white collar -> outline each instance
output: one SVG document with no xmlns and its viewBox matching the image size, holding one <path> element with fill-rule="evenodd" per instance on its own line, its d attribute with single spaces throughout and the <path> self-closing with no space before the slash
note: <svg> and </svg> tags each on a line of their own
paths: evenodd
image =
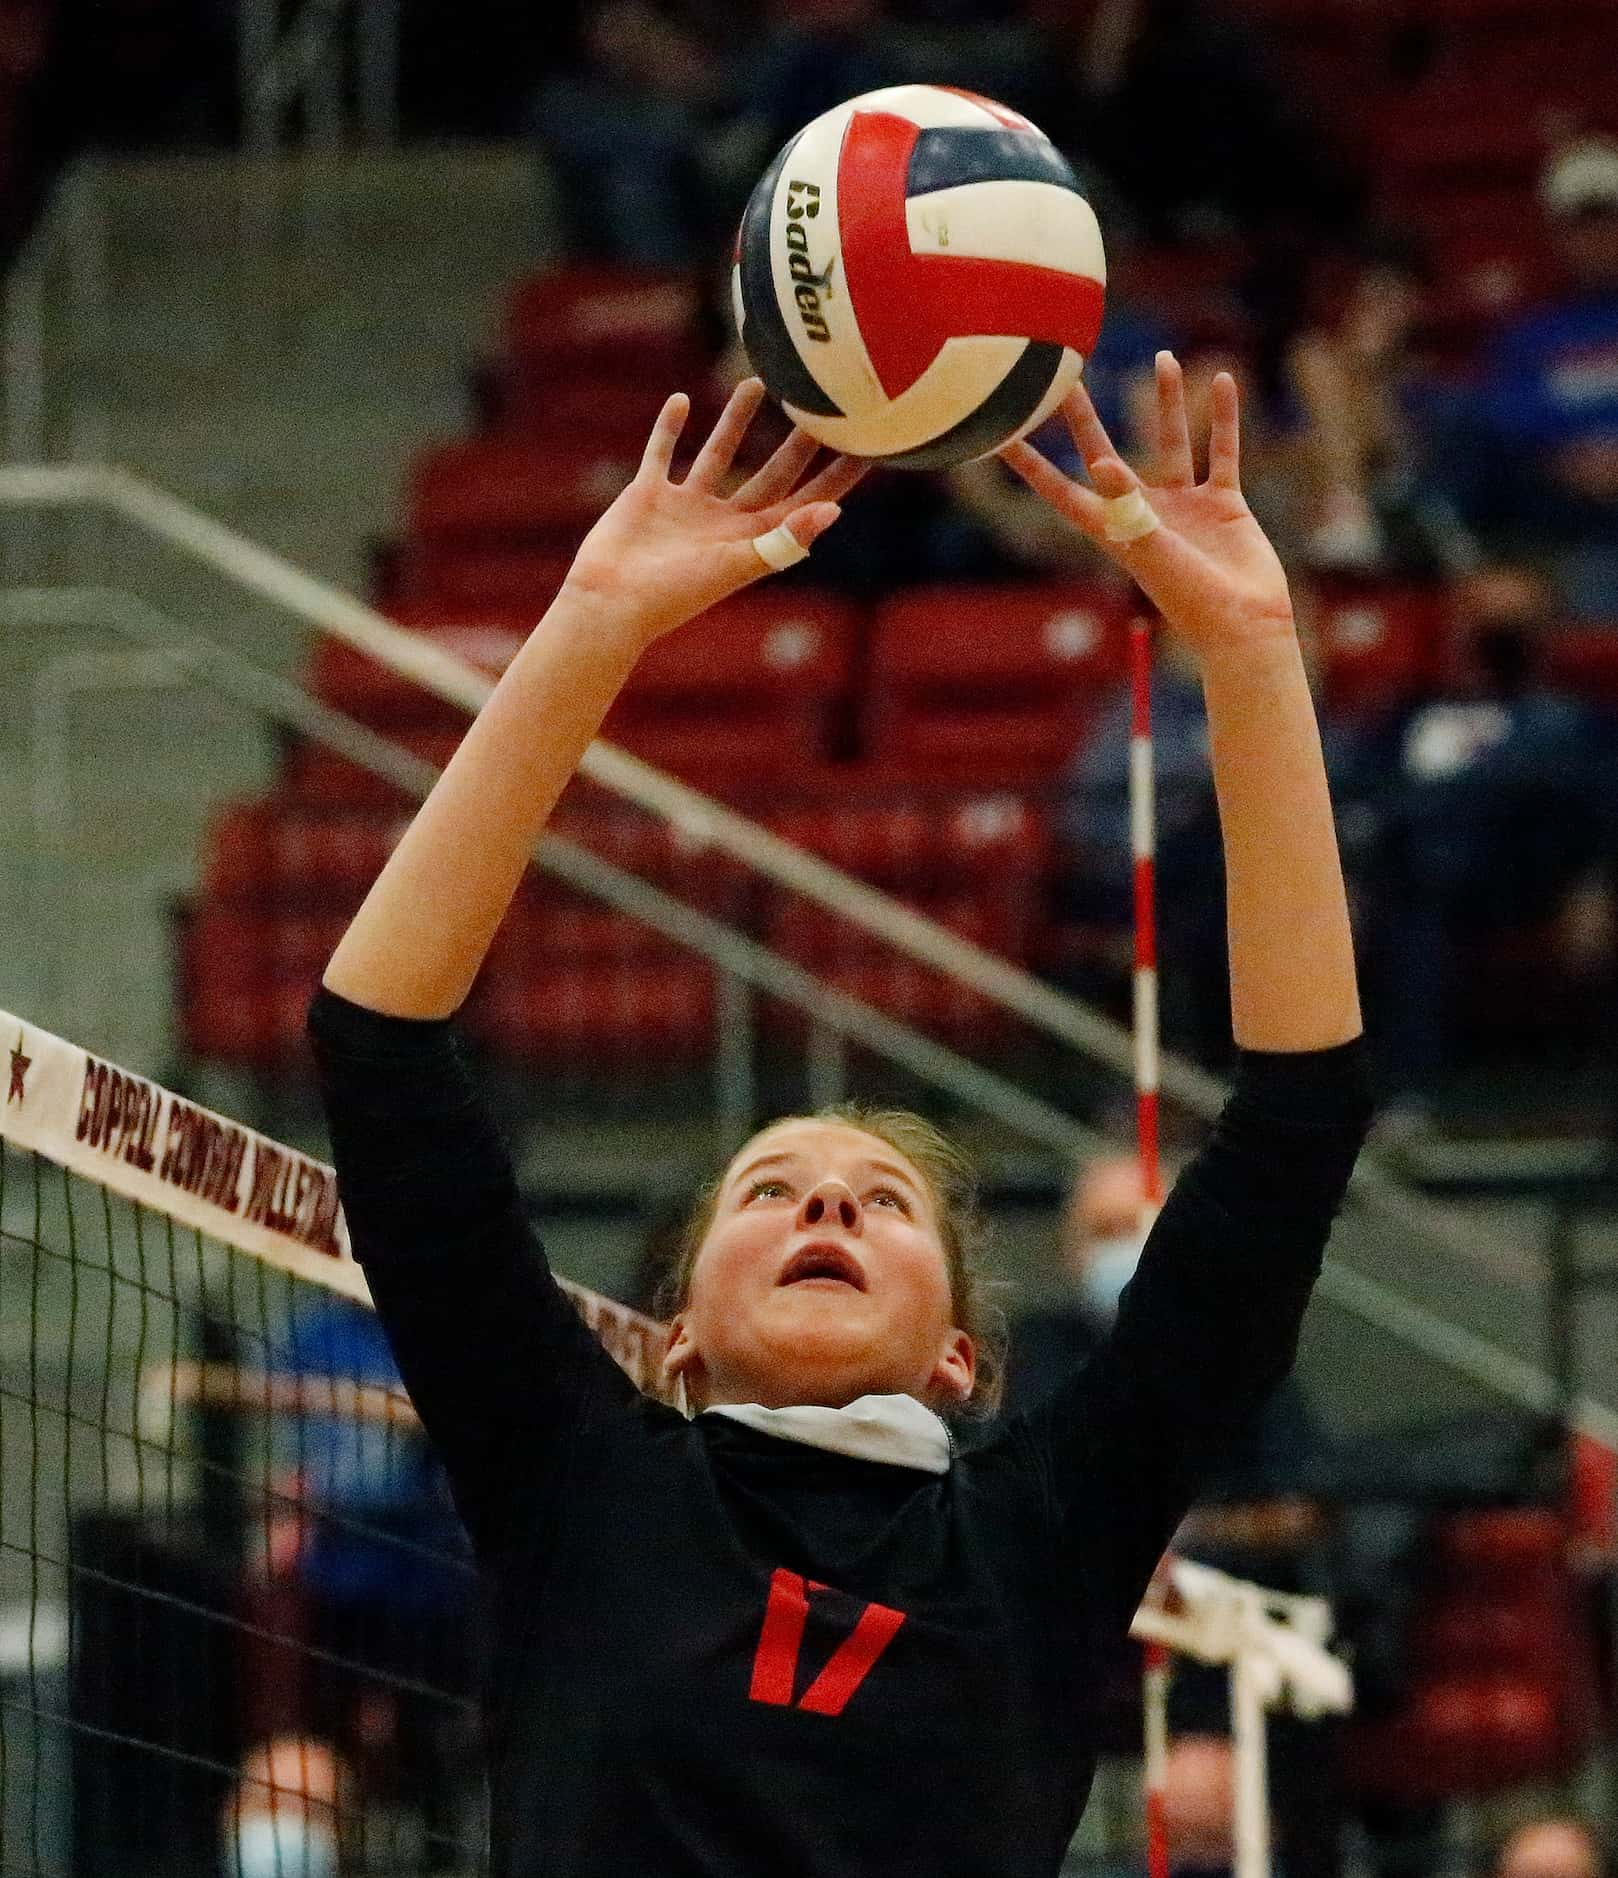
<svg viewBox="0 0 1618 1878">
<path fill-rule="evenodd" d="M 906 1393 L 862 1396 L 843 1408 L 807 1405 L 772 1408 L 757 1404 L 722 1404 L 701 1412 L 723 1415 L 766 1434 L 862 1459 L 944 1475 L 950 1467 L 951 1444 L 948 1429 L 940 1416 Z"/>
</svg>

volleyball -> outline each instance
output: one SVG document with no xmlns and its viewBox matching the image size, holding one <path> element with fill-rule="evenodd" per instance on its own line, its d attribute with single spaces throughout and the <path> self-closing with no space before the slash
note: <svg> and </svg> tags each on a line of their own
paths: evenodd
<svg viewBox="0 0 1618 1878">
<path fill-rule="evenodd" d="M 1025 117 L 992 100 L 942 86 L 909 83 L 865 93 L 826 112 L 789 140 L 754 189 L 739 230 L 732 279 L 733 307 L 741 342 L 754 369 L 796 424 L 832 449 L 904 468 L 938 469 L 990 453 L 1042 423 L 1071 389 L 1100 332 L 1106 268 L 1100 227 L 1071 167 L 1047 137 Z"/>
</svg>

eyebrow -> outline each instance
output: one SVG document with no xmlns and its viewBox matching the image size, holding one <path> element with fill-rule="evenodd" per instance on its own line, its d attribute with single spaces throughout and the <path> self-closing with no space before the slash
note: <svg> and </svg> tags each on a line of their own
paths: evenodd
<svg viewBox="0 0 1618 1878">
<path fill-rule="evenodd" d="M 738 1183 L 761 1168 L 799 1161 L 805 1157 L 792 1152 L 778 1150 L 759 1157 L 742 1170 L 735 1178 Z M 884 1160 L 874 1160 L 865 1164 L 874 1172 L 898 1178 L 919 1195 L 923 1190 L 916 1178 L 900 1166 Z"/>
</svg>

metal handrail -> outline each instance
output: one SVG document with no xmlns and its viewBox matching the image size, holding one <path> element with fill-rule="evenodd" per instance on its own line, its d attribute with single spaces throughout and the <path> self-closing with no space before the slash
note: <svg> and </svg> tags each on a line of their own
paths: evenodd
<svg viewBox="0 0 1618 1878">
<path fill-rule="evenodd" d="M 828 1029 L 884 1055 L 1046 1146 L 1066 1155 L 1093 1145 L 1096 1138 L 1076 1122 L 967 1060 L 817 980 L 741 935 L 582 849 L 551 836 L 535 852 L 539 865 L 711 958 L 721 971 L 809 1012 Z M 424 795 L 437 774 L 434 766 L 311 698 L 292 682 L 264 671 L 226 649 L 191 635 L 161 611 L 126 593 L 94 589 L 46 589 L 0 592 L 0 621 L 107 627 L 162 652 L 215 690 L 333 749 L 412 794 Z M 1549 1412 L 1557 1400 L 1553 1380 L 1544 1372 L 1337 1261 L 1329 1261 L 1319 1282 L 1322 1296 L 1456 1373 L 1537 1413 Z M 1590 1399 L 1575 1404 L 1574 1423 L 1599 1441 L 1618 1446 L 1618 1415 Z"/>
<path fill-rule="evenodd" d="M 1077 1121 L 958 1054 L 821 981 L 747 937 L 576 845 L 549 834 L 535 850 L 536 864 L 706 956 L 723 972 L 806 1011 L 814 1020 L 969 1102 L 1024 1136 L 1067 1156 L 1094 1149 L 1100 1138 Z M 334 750 L 413 795 L 424 796 L 438 775 L 437 767 L 310 696 L 297 685 L 194 633 L 151 604 L 118 589 L 56 588 L 0 590 L 0 622 L 107 628 L 164 652 L 222 694 Z M 1539 1415 L 1552 1412 L 1561 1400 L 1551 1375 L 1361 1272 L 1329 1258 L 1318 1282 L 1318 1295 L 1458 1375 Z M 1618 1448 L 1618 1413 L 1588 1397 L 1572 1404 L 1571 1425 L 1606 1446 Z M 81 489 L 94 472 L 70 469 L 0 473 L 0 501 L 16 495 L 10 475 L 32 475 L 39 490 Z"/>
<path fill-rule="evenodd" d="M 588 850 L 553 833 L 539 842 L 533 858 L 542 869 L 642 922 L 760 992 L 791 1004 L 842 1037 L 895 1063 L 1060 1156 L 1070 1158 L 1103 1145 L 1097 1132 L 1014 1084 L 835 987 L 741 933 Z M 0 589 L 0 625 L 30 623 L 81 629 L 109 629 L 159 652 L 201 683 L 264 717 L 326 747 L 420 800 L 438 779 L 439 767 L 310 696 L 297 685 L 190 631 L 168 614 L 131 594 L 103 588 Z"/>
<path fill-rule="evenodd" d="M 1122 1076 L 1132 1075 L 1132 1041 L 1124 1027 L 1009 961 L 965 940 L 869 885 L 788 843 L 749 819 L 599 739 L 587 750 L 579 769 L 590 781 L 670 823 L 698 845 L 711 846 L 881 938 L 888 945 L 954 978 L 1035 1029 Z M 126 469 L 97 465 L 0 468 L 0 505 L 99 504 L 270 602 L 367 654 L 442 700 L 475 714 L 493 689 L 494 680 L 423 636 L 400 628 L 364 604 Z M 1350 1188 L 1357 1202 L 1388 1224 L 1423 1238 L 1501 1280 L 1526 1287 L 1532 1277 L 1517 1248 L 1413 1191 L 1371 1151 L 1361 1156 Z M 1161 1093 L 1201 1119 L 1213 1120 L 1228 1093 L 1228 1085 L 1180 1056 L 1165 1051 L 1161 1060 Z"/>
</svg>

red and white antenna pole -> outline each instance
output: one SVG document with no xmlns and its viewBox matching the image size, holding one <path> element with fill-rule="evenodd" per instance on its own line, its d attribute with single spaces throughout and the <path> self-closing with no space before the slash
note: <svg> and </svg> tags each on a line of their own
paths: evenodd
<svg viewBox="0 0 1618 1878">
<path fill-rule="evenodd" d="M 1134 897 L 1133 1031 L 1138 1140 L 1143 1192 L 1143 1224 L 1148 1225 L 1161 1207 L 1162 1191 L 1158 1126 L 1159 1048 L 1158 980 L 1155 877 L 1155 805 L 1150 686 L 1151 644 L 1149 622 L 1137 617 L 1130 628 L 1130 664 L 1132 699 L 1129 794 Z"/>
<path fill-rule="evenodd" d="M 1150 627 L 1146 619 L 1136 618 L 1130 628 L 1131 719 L 1129 793 L 1134 901 L 1133 1033 L 1138 1145 L 1142 1187 L 1141 1228 L 1147 1230 L 1162 1204 L 1158 1119 L 1159 1041 L 1155 875 L 1155 809 L 1150 687 L 1151 665 Z M 1148 1878 L 1169 1878 L 1166 1805 L 1170 1652 L 1163 1643 L 1146 1642 L 1143 1667 L 1144 1773 Z"/>
</svg>

